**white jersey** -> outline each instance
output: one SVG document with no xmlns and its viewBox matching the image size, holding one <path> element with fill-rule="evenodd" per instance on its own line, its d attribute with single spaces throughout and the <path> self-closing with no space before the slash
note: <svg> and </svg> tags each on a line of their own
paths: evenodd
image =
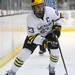
<svg viewBox="0 0 75 75">
<path fill-rule="evenodd" d="M 60 18 L 60 17 L 56 15 L 55 10 L 53 8 L 46 6 L 45 7 L 45 11 L 44 15 L 43 20 L 39 18 L 38 18 L 33 14 L 35 13 L 33 13 L 29 15 L 28 14 L 27 20 L 28 32 L 28 36 L 36 34 L 41 33 L 42 36 L 46 36 L 52 29 L 53 23 L 52 25 L 52 20 L 57 21 L 55 22 L 59 24 L 57 25 L 62 25 L 62 20 L 58 18 Z"/>
</svg>

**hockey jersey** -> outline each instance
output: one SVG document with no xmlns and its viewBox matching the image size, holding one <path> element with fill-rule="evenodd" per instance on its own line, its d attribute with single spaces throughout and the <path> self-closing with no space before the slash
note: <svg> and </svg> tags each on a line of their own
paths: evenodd
<svg viewBox="0 0 75 75">
<path fill-rule="evenodd" d="M 34 13 L 29 14 L 27 18 L 27 22 L 28 32 L 28 36 L 38 34 L 39 34 L 40 32 L 41 36 L 46 36 L 52 29 L 53 24 L 52 23 L 53 19 L 58 25 L 62 25 L 63 23 L 61 18 L 60 20 L 60 17 L 56 15 L 55 10 L 52 8 L 48 6 L 45 6 L 45 11 L 44 15 L 43 20 L 39 18 L 37 18 L 34 14 Z"/>
</svg>

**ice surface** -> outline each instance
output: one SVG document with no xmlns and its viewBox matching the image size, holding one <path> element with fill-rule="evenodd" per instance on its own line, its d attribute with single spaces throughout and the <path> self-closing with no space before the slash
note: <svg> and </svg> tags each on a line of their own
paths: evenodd
<svg viewBox="0 0 75 75">
<path fill-rule="evenodd" d="M 37 48 L 34 52 L 30 57 L 19 70 L 16 74 L 17 75 L 50 75 L 48 74 L 48 70 L 49 56 L 48 51 L 43 55 L 40 56 L 38 53 L 39 49 L 38 46 Z M 59 39 L 60 44 L 61 48 L 64 58 L 66 65 L 69 75 L 75 75 L 75 32 L 62 32 L 61 37 Z M 59 60 L 59 61 L 56 66 L 56 70 L 55 68 L 56 72 L 56 75 L 64 75 L 65 73 L 65 71 L 62 63 L 61 56 Z M 0 75 L 4 75 L 7 70 L 9 70 L 13 62 L 13 60 L 11 60 L 6 66 L 1 69 L 0 70 Z"/>
</svg>

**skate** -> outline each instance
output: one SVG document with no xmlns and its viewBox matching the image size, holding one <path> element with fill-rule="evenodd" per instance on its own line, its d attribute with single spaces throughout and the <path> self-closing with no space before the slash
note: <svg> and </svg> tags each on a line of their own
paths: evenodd
<svg viewBox="0 0 75 75">
<path fill-rule="evenodd" d="M 14 74 L 16 73 L 11 70 L 7 71 L 8 72 L 4 75 L 16 75 Z"/>
<path fill-rule="evenodd" d="M 50 66 L 49 64 L 49 75 L 55 75 L 55 68 L 51 67 Z"/>
</svg>

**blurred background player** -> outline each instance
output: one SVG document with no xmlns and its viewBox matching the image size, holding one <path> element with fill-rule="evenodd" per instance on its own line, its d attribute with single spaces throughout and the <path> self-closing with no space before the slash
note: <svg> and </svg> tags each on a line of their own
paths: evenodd
<svg viewBox="0 0 75 75">
<path fill-rule="evenodd" d="M 60 13 L 58 13 L 58 9 L 57 0 L 45 0 L 46 7 L 47 6 L 49 6 L 53 8 L 53 10 L 54 8 L 57 15 Z"/>
<path fill-rule="evenodd" d="M 42 42 L 44 48 L 47 48 L 45 47 L 49 48 L 50 52 L 50 56 L 49 67 L 50 67 L 49 72 L 50 75 L 55 75 L 55 64 L 58 62 L 59 54 L 58 44 L 56 36 L 59 37 L 60 35 L 61 25 L 63 24 L 61 18 L 58 16 L 56 14 L 54 9 L 50 7 L 44 5 L 44 1 L 42 0 L 32 0 L 32 8 L 33 12 L 32 13 L 28 15 L 27 20 L 27 27 L 28 31 L 27 29 L 28 34 L 25 40 L 22 51 L 20 53 L 15 59 L 15 60 L 11 68 L 5 75 L 15 75 L 16 73 L 19 69 L 29 57 L 34 51 L 39 44 L 40 46 Z M 53 22 L 54 20 L 55 22 L 55 23 Z"/>
</svg>

